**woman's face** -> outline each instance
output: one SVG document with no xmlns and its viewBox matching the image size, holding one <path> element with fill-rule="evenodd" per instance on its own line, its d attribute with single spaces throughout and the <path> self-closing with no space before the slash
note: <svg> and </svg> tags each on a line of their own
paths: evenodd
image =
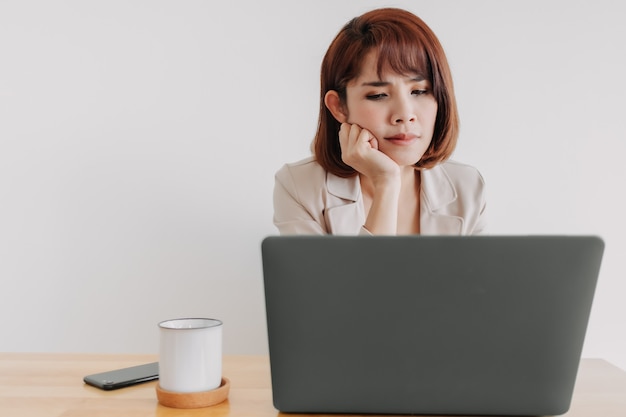
<svg viewBox="0 0 626 417">
<path fill-rule="evenodd" d="M 347 84 L 345 114 L 347 123 L 356 124 L 372 133 L 378 139 L 378 149 L 395 161 L 400 166 L 415 165 L 421 158 L 431 143 L 438 106 L 429 81 L 419 74 L 399 74 L 392 71 L 383 72 L 380 79 L 377 73 L 377 56 L 371 51 L 364 60 L 359 76 Z"/>
</svg>

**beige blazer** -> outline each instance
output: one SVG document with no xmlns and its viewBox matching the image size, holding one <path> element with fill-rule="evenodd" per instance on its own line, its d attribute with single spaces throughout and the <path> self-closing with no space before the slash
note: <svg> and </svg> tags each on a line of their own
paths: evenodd
<svg viewBox="0 0 626 417">
<path fill-rule="evenodd" d="M 285 165 L 275 174 L 274 203 L 274 223 L 281 234 L 324 234 L 347 235 L 370 234 L 363 226 L 365 222 L 365 214 L 360 184 L 358 177 L 342 178 L 326 172 L 312 157 L 297 162 Z M 484 181 L 479 172 L 471 166 L 451 161 L 447 161 L 431 169 L 422 171 L 421 186 L 420 219 L 421 234 L 430 235 L 462 235 L 486 233 Z"/>
</svg>

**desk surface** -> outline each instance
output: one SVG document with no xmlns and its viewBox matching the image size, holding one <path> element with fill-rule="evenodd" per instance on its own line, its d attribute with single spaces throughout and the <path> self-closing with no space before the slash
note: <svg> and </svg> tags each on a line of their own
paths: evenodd
<svg viewBox="0 0 626 417">
<path fill-rule="evenodd" d="M 267 356 L 225 356 L 223 363 L 223 374 L 231 380 L 231 390 L 228 400 L 216 406 L 201 409 L 181 410 L 164 407 L 156 402 L 155 381 L 113 391 L 105 391 L 86 385 L 81 381 L 84 375 L 156 361 L 156 355 L 41 354 L 31 353 L 0 353 L 0 415 L 16 417 L 42 416 L 55 417 L 89 417 L 184 416 L 233 416 L 260 417 L 281 415 L 272 406 L 269 361 Z M 584 359 L 581 364 L 571 408 L 566 417 L 626 417 L 626 372 L 601 359 Z"/>
</svg>

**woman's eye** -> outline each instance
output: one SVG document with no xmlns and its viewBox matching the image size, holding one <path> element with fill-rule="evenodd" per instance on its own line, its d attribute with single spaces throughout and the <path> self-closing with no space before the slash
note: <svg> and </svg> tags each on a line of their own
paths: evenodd
<svg viewBox="0 0 626 417">
<path fill-rule="evenodd" d="M 367 99 L 370 100 L 380 100 L 386 97 L 387 96 L 385 93 L 381 93 L 379 94 L 371 94 L 366 96 Z"/>
<path fill-rule="evenodd" d="M 416 96 L 427 94 L 429 91 L 425 89 L 416 89 L 418 90 L 413 90 L 412 93 L 414 95 L 418 95 Z"/>
</svg>

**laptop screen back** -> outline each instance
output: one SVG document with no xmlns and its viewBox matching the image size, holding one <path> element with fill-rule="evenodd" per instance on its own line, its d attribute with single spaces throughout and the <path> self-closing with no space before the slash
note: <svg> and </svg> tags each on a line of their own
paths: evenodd
<svg viewBox="0 0 626 417">
<path fill-rule="evenodd" d="M 569 408 L 604 247 L 600 238 L 585 236 L 491 236 L 469 237 L 431 236 L 381 237 L 313 236 L 267 237 L 262 245 L 268 331 L 274 403 L 279 411 L 315 413 L 465 414 L 544 415 L 562 414 Z"/>
</svg>

